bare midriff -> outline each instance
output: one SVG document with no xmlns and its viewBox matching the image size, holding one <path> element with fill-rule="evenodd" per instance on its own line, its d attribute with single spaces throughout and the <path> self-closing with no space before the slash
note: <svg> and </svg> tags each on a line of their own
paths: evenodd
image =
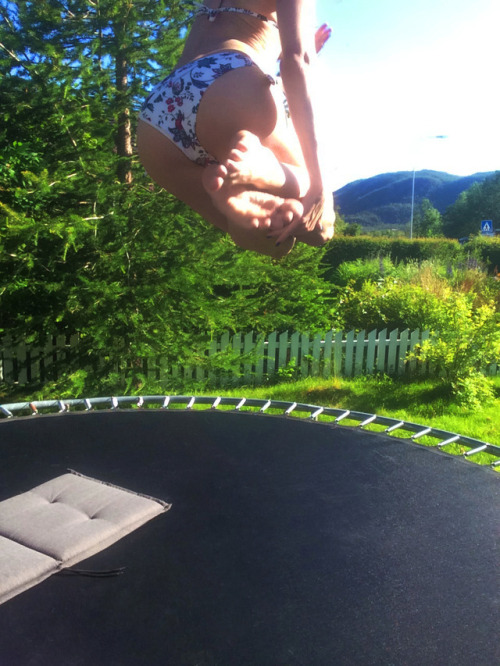
<svg viewBox="0 0 500 666">
<path fill-rule="evenodd" d="M 194 60 L 216 52 L 231 50 L 243 52 L 252 58 L 259 58 L 276 62 L 280 53 L 280 43 L 278 29 L 272 24 L 244 14 L 223 13 L 217 16 L 214 21 L 209 21 L 206 16 L 199 16 L 194 21 L 182 55 L 177 65 L 178 68 Z M 271 1 L 253 0 L 242 2 L 231 0 L 222 6 L 240 7 L 262 14 L 276 22 L 275 3 Z M 212 8 L 220 7 L 218 1 L 205 3 Z"/>
</svg>

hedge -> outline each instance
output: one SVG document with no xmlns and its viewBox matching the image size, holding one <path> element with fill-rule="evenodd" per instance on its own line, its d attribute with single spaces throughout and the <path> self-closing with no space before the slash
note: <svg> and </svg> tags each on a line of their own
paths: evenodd
<svg viewBox="0 0 500 666">
<path fill-rule="evenodd" d="M 368 259 L 379 256 L 387 256 L 395 263 L 414 261 L 420 262 L 431 259 L 437 259 L 450 262 L 462 261 L 472 255 L 485 264 L 489 271 L 500 268 L 500 238 L 487 238 L 475 237 L 462 246 L 456 239 L 440 238 L 418 239 L 390 238 L 363 236 L 356 237 L 338 236 L 331 240 L 325 252 L 324 261 L 327 276 L 342 263 L 359 259 Z"/>
</svg>

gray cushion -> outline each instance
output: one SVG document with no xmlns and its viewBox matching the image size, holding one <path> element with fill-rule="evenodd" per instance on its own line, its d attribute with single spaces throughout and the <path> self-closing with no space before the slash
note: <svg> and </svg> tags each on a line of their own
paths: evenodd
<svg viewBox="0 0 500 666">
<path fill-rule="evenodd" d="M 68 567 L 102 550 L 154 517 L 170 508 L 167 503 L 72 473 L 68 473 L 41 485 L 27 492 L 0 502 L 0 603 L 39 581 L 63 567 Z"/>
<path fill-rule="evenodd" d="M 57 561 L 52 558 L 0 536 L 0 604 L 28 588 L 40 582 L 58 570 L 59 565 Z"/>
</svg>

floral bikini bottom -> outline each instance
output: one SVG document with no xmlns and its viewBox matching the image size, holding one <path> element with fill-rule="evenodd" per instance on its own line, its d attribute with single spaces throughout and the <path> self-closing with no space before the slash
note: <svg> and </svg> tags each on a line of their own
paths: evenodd
<svg viewBox="0 0 500 666">
<path fill-rule="evenodd" d="M 174 142 L 191 161 L 203 166 L 218 161 L 201 146 L 196 133 L 196 122 L 199 105 L 204 93 L 216 79 L 228 72 L 241 67 L 256 66 L 253 60 L 245 54 L 237 51 L 225 51 L 212 54 L 193 61 L 175 70 L 156 86 L 143 104 L 139 117 L 157 129 Z M 272 76 L 267 75 L 271 83 L 277 82 Z"/>
</svg>

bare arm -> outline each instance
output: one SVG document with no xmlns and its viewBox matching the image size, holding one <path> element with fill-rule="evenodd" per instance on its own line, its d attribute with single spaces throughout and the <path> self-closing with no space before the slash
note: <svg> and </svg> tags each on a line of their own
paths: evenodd
<svg viewBox="0 0 500 666">
<path fill-rule="evenodd" d="M 310 8 L 310 0 L 275 0 L 282 48 L 281 61 L 281 75 L 290 111 L 292 121 L 299 140 L 310 181 L 309 190 L 302 199 L 304 207 L 304 215 L 300 222 L 292 223 L 278 239 L 280 241 L 290 233 L 313 229 L 319 220 L 320 210 L 324 202 L 323 185 L 318 157 L 318 136 L 315 120 L 309 80 L 309 70 L 314 57 L 315 45 L 314 34 L 309 33 L 309 23 L 306 15 Z"/>
</svg>

